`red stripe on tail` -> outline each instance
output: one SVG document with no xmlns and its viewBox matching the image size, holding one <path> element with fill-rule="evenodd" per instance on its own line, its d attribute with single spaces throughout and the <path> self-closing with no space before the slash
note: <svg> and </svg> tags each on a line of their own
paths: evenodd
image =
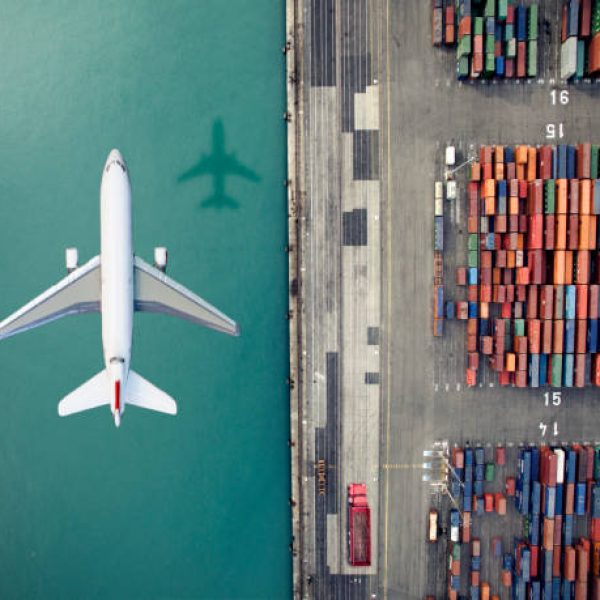
<svg viewBox="0 0 600 600">
<path fill-rule="evenodd" d="M 118 411 L 120 410 L 120 380 L 116 380 L 115 383 L 115 410 Z"/>
</svg>

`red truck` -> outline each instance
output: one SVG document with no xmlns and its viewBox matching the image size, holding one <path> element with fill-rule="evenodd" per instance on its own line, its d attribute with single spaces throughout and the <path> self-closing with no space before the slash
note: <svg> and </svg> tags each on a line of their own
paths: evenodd
<svg viewBox="0 0 600 600">
<path fill-rule="evenodd" d="M 348 522 L 349 544 L 349 561 L 352 566 L 371 566 L 371 561 L 370 516 L 370 508 L 367 501 L 366 490 L 366 484 L 353 483 L 348 486 Z"/>
</svg>

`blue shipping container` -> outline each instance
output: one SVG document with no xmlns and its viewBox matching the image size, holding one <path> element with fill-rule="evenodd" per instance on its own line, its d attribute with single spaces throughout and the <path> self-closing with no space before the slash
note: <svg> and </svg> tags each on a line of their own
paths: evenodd
<svg viewBox="0 0 600 600">
<path fill-rule="evenodd" d="M 516 8 L 516 36 L 518 41 L 525 41 L 527 33 L 526 22 L 526 8 L 519 4 Z"/>
<path fill-rule="evenodd" d="M 445 315 L 446 319 L 447 319 L 451 320 L 455 318 L 455 303 L 452 301 L 447 301 L 446 304 L 446 308 Z"/>
<path fill-rule="evenodd" d="M 542 354 L 540 357 L 540 370 L 539 377 L 540 385 L 545 385 L 547 380 L 547 361 L 548 355 Z"/>
<path fill-rule="evenodd" d="M 490 335 L 490 320 L 488 319 L 480 319 L 479 322 L 479 327 L 480 335 L 482 336 L 486 336 Z"/>
<path fill-rule="evenodd" d="M 478 481 L 482 481 L 484 480 L 485 470 L 485 466 L 482 464 L 476 464 L 475 469 L 475 480 Z"/>
<path fill-rule="evenodd" d="M 483 447 L 477 447 L 475 450 L 475 464 L 478 465 L 484 465 L 485 461 L 485 452 Z"/>
<path fill-rule="evenodd" d="M 536 580 L 537 581 L 532 581 L 530 587 L 530 600 L 541 600 L 541 582 Z"/>
<path fill-rule="evenodd" d="M 552 577 L 553 550 L 544 550 L 542 553 L 542 565 L 541 574 L 544 581 L 551 583 Z"/>
<path fill-rule="evenodd" d="M 558 145 L 557 150 L 557 178 L 562 179 L 567 179 L 567 145 Z"/>
<path fill-rule="evenodd" d="M 568 388 L 573 387 L 574 369 L 574 356 L 571 352 L 571 354 L 565 354 L 563 362 L 563 386 Z"/>
<path fill-rule="evenodd" d="M 435 317 L 439 318 L 443 318 L 444 314 L 444 290 L 442 285 L 436 287 L 437 300 L 436 305 L 437 308 Z"/>
<path fill-rule="evenodd" d="M 474 481 L 473 480 L 473 467 L 471 465 L 465 466 L 464 473 L 464 479 L 465 483 Z"/>
<path fill-rule="evenodd" d="M 469 268 L 468 269 L 468 285 L 477 285 L 478 281 L 478 269 L 475 267 L 471 267 Z"/>
<path fill-rule="evenodd" d="M 483 491 L 484 487 L 483 480 L 476 480 L 474 483 L 474 494 L 479 497 L 483 495 Z"/>
<path fill-rule="evenodd" d="M 472 466 L 473 464 L 473 452 L 472 448 L 465 448 L 464 453 L 465 462 L 465 466 Z"/>
<path fill-rule="evenodd" d="M 564 484 L 558 484 L 556 485 L 555 508 L 555 515 L 563 515 L 563 506 Z"/>
<path fill-rule="evenodd" d="M 575 502 L 574 511 L 575 515 L 580 516 L 586 515 L 585 514 L 586 482 L 578 482 L 575 487 Z"/>
<path fill-rule="evenodd" d="M 503 570 L 508 570 L 512 571 L 513 565 L 513 558 L 511 554 L 506 552 L 503 556 L 503 560 L 502 567 Z"/>
<path fill-rule="evenodd" d="M 567 17 L 567 37 L 576 36 L 578 35 L 579 11 L 579 0 L 576 1 L 572 0 L 571 1 L 568 6 Z"/>
<path fill-rule="evenodd" d="M 574 450 L 566 450 L 566 483 L 575 483 L 576 475 L 576 463 L 577 455 Z"/>
<path fill-rule="evenodd" d="M 509 146 L 504 149 L 504 154 L 505 162 L 508 163 L 514 162 L 515 159 L 514 150 L 513 148 Z"/>
<path fill-rule="evenodd" d="M 544 514 L 548 519 L 553 519 L 555 515 L 555 509 L 556 487 L 546 487 L 545 493 Z"/>
<path fill-rule="evenodd" d="M 495 34 L 495 21 L 494 17 L 487 17 L 485 20 L 485 34 L 489 36 L 494 36 Z"/>
<path fill-rule="evenodd" d="M 540 384 L 539 374 L 540 374 L 540 354 L 530 354 L 529 357 L 529 367 L 528 371 L 529 379 L 529 383 L 530 387 L 534 388 L 538 388 Z"/>
<path fill-rule="evenodd" d="M 479 600 L 480 596 L 479 593 L 479 586 L 471 586 L 470 589 L 470 600 Z"/>
<path fill-rule="evenodd" d="M 567 546 L 572 544 L 574 516 L 572 515 L 565 515 L 563 522 L 563 545 Z"/>
<path fill-rule="evenodd" d="M 576 178 L 576 148 L 573 146 L 567 146 L 567 178 L 572 179 Z"/>
<path fill-rule="evenodd" d="M 444 231 L 443 217 L 434 217 L 434 250 L 439 251 L 443 251 Z"/>
<path fill-rule="evenodd" d="M 591 318 L 588 322 L 587 348 L 587 352 L 594 353 L 598 352 L 598 319 L 591 320 Z"/>
<path fill-rule="evenodd" d="M 560 600 L 561 577 L 554 577 L 552 581 L 552 600 Z"/>
<path fill-rule="evenodd" d="M 591 504 L 592 518 L 600 518 L 600 484 L 596 483 L 592 489 L 592 502 Z"/>
<path fill-rule="evenodd" d="M 539 481 L 533 481 L 531 485 L 531 513 L 534 515 L 539 515 L 541 510 L 541 485 Z"/>
<path fill-rule="evenodd" d="M 564 293 L 565 319 L 576 319 L 576 285 L 566 285 L 564 289 Z"/>
<path fill-rule="evenodd" d="M 593 203 L 592 212 L 597 215 L 600 214 L 600 180 L 595 180 L 594 184 L 593 197 Z"/>
<path fill-rule="evenodd" d="M 527 548 L 523 548 L 521 554 L 521 561 L 520 563 L 522 581 L 529 582 L 530 578 L 531 556 L 530 550 Z"/>
<path fill-rule="evenodd" d="M 539 480 L 540 451 L 538 447 L 532 447 L 530 453 L 530 480 Z"/>
<path fill-rule="evenodd" d="M 478 312 L 478 303 L 476 302 L 469 302 L 468 305 L 468 317 L 471 318 L 477 318 Z"/>
<path fill-rule="evenodd" d="M 540 514 L 534 514 L 530 516 L 529 535 L 529 540 L 532 546 L 539 546 L 540 522 Z"/>
<path fill-rule="evenodd" d="M 480 571 L 481 569 L 481 556 L 472 556 L 471 559 L 471 570 L 474 571 Z"/>
<path fill-rule="evenodd" d="M 505 60 L 503 56 L 500 56 L 495 58 L 495 74 L 500 77 L 504 76 L 505 70 Z M 503 214 L 502 211 L 501 214 Z"/>
<path fill-rule="evenodd" d="M 514 600 L 526 600 L 526 583 L 520 578 L 516 578 L 513 584 L 513 596 Z"/>
<path fill-rule="evenodd" d="M 565 579 L 562 582 L 562 591 L 561 600 L 571 600 L 571 584 L 572 583 Z"/>
</svg>

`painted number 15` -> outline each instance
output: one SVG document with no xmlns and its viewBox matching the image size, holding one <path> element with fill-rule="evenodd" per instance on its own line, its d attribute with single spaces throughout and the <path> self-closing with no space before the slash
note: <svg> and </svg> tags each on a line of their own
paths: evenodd
<svg viewBox="0 0 600 600">
<path fill-rule="evenodd" d="M 550 406 L 550 402 L 554 406 L 559 406 L 562 401 L 562 396 L 560 391 L 556 391 L 551 393 L 546 391 L 544 394 L 544 400 L 545 406 Z"/>
<path fill-rule="evenodd" d="M 564 123 L 553 124 L 555 123 L 548 123 L 545 127 L 545 137 L 548 139 L 556 139 L 556 138 L 560 139 L 564 137 Z"/>
</svg>

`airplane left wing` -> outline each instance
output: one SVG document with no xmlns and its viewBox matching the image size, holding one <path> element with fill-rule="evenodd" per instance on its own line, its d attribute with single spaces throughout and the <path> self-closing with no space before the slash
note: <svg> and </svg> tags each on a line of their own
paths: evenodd
<svg viewBox="0 0 600 600">
<path fill-rule="evenodd" d="M 78 268 L 0 323 L 0 339 L 6 338 L 50 322 L 65 316 L 88 312 L 98 312 L 100 308 L 100 296 L 101 292 L 100 279 L 100 257 L 97 256 Z"/>
<path fill-rule="evenodd" d="M 231 319 L 204 300 L 135 255 L 134 260 L 134 282 L 135 286 L 134 297 L 135 309 L 139 311 L 165 313 L 200 324 L 206 327 L 234 336 L 239 336 L 239 326 Z"/>
</svg>

